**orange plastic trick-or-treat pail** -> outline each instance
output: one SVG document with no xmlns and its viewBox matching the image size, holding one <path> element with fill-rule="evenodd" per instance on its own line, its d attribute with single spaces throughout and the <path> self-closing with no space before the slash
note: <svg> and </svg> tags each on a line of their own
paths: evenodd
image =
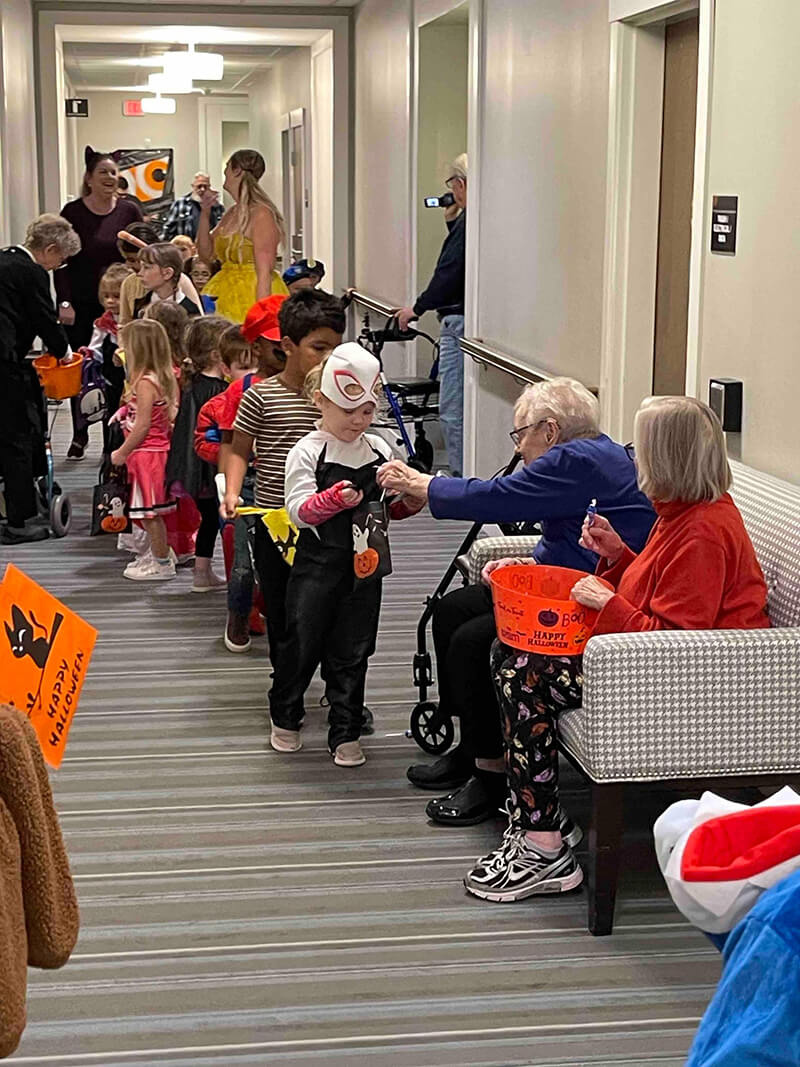
<svg viewBox="0 0 800 1067">
<path fill-rule="evenodd" d="M 63 361 L 59 361 L 56 357 L 46 353 L 33 360 L 33 364 L 45 393 L 49 399 L 61 400 L 76 396 L 81 390 L 82 365 L 84 356 L 74 351 L 71 356 Z"/>
<path fill-rule="evenodd" d="M 554 566 L 532 565 L 507 565 L 492 572 L 490 577 L 497 633 L 503 643 L 522 651 L 551 655 L 581 655 L 599 614 L 569 598 L 575 582 L 588 575 L 585 571 Z"/>
</svg>

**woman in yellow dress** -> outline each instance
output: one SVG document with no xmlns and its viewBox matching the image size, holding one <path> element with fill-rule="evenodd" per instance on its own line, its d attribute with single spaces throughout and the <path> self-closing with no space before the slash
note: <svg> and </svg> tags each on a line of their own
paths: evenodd
<svg viewBox="0 0 800 1067">
<path fill-rule="evenodd" d="M 278 248 L 284 238 L 283 218 L 279 210 L 258 183 L 265 171 L 265 160 L 256 150 L 239 150 L 232 155 L 225 168 L 223 187 L 236 202 L 225 213 L 214 230 L 210 230 L 210 208 L 220 198 L 217 191 L 208 189 L 202 197 L 196 242 L 199 257 L 206 262 L 220 261 L 221 269 L 203 288 L 203 295 L 216 297 L 216 313 L 236 323 L 242 323 L 250 307 L 259 300 L 273 294 L 288 294 L 288 290 L 275 268 Z"/>
</svg>

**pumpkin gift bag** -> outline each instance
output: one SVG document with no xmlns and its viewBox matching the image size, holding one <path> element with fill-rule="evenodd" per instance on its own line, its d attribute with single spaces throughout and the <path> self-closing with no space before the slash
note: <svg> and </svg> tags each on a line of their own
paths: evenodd
<svg viewBox="0 0 800 1067">
<path fill-rule="evenodd" d="M 382 578 L 392 574 L 392 567 L 388 536 L 388 509 L 384 500 L 370 502 L 366 507 L 357 508 L 353 514 L 354 571 L 356 578 L 363 581 Z"/>
<path fill-rule="evenodd" d="M 90 533 L 94 536 L 104 533 L 117 534 L 130 533 L 132 527 L 129 516 L 129 487 L 125 476 L 124 469 L 112 468 L 109 477 L 104 480 L 102 470 L 100 482 L 94 487 Z"/>
</svg>

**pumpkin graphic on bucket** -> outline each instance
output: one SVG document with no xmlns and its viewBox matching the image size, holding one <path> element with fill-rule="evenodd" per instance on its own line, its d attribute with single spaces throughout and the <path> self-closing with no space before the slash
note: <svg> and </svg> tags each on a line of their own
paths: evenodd
<svg viewBox="0 0 800 1067">
<path fill-rule="evenodd" d="M 599 614 L 571 599 L 571 590 L 578 580 L 587 576 L 587 572 L 561 567 L 523 564 L 505 566 L 492 572 L 490 579 L 498 638 L 505 644 L 522 651 L 551 655 L 581 655 Z"/>
</svg>

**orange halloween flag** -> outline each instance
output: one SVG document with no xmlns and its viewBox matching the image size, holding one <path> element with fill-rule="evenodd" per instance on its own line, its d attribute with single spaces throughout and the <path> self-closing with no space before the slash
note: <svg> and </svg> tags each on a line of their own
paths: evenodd
<svg viewBox="0 0 800 1067">
<path fill-rule="evenodd" d="M 10 703 L 28 715 L 35 729 L 46 761 L 55 768 L 60 766 L 68 735 L 98 632 L 13 565 L 8 564 L 0 589 L 0 702 Z"/>
</svg>

